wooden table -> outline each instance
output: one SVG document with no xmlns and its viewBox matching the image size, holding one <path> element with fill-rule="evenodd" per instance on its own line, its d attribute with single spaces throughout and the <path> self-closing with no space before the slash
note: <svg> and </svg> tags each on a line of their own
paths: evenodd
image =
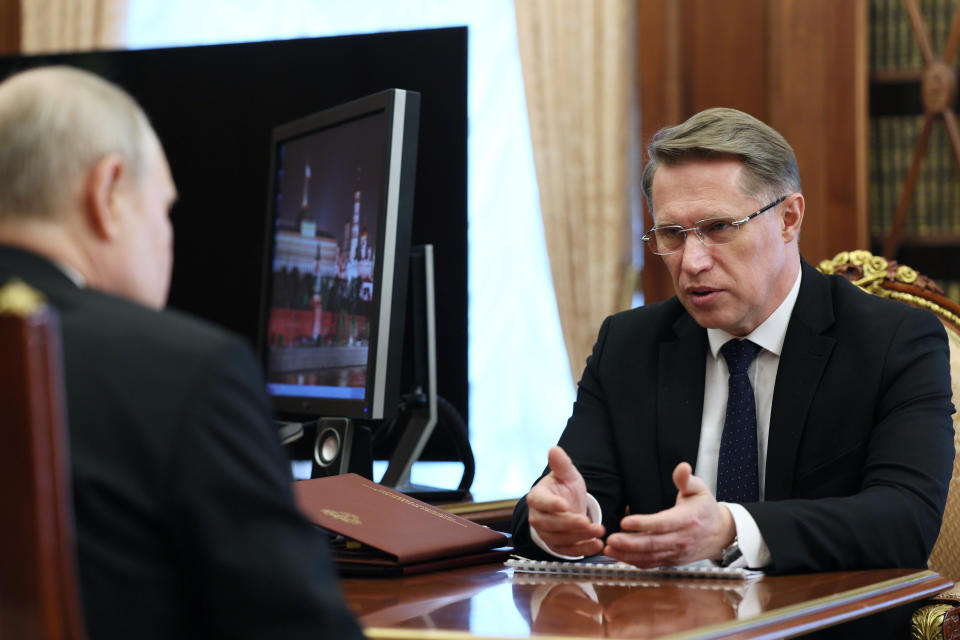
<svg viewBox="0 0 960 640">
<path fill-rule="evenodd" d="M 933 572 L 895 569 L 765 577 L 752 583 L 712 580 L 607 581 L 594 579 L 588 583 L 556 578 L 528 578 L 495 564 L 400 578 L 352 578 L 343 580 L 344 594 L 369 638 L 514 638 L 535 635 L 539 638 L 629 637 L 636 638 L 778 638 L 804 633 L 871 614 L 933 595 L 950 587 L 953 583 Z"/>
</svg>

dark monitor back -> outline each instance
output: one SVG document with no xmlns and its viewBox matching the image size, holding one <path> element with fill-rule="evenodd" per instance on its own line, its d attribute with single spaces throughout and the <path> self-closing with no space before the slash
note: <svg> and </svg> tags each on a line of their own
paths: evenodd
<svg viewBox="0 0 960 640">
<path fill-rule="evenodd" d="M 467 33 L 466 27 L 363 35 L 135 51 L 114 51 L 30 57 L 0 57 L 0 77 L 35 64 L 69 64 L 91 70 L 123 86 L 143 105 L 165 147 L 181 198 L 172 213 L 175 235 L 175 261 L 170 304 L 237 331 L 256 344 L 269 160 L 270 133 L 274 126 L 343 102 L 392 87 L 402 87 L 422 94 L 412 243 L 436 246 L 439 393 L 468 417 L 467 348 Z M 433 445 L 425 457 L 445 457 L 447 452 Z"/>
</svg>

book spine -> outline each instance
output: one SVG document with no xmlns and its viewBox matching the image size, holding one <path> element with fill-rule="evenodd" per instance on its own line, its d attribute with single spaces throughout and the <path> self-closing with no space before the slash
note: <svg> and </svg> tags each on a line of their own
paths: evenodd
<svg viewBox="0 0 960 640">
<path fill-rule="evenodd" d="M 868 7 L 869 58 L 869 68 L 871 72 L 886 68 L 882 55 L 887 49 L 886 13 L 888 8 L 888 0 L 870 0 Z"/>
<path fill-rule="evenodd" d="M 869 123 L 869 151 L 868 155 L 869 165 L 868 200 L 870 215 L 869 229 L 871 237 L 880 237 L 882 233 L 880 212 L 883 211 L 880 207 L 881 203 L 880 156 L 878 152 L 879 148 L 879 132 L 880 118 L 870 118 Z"/>
<path fill-rule="evenodd" d="M 935 187 L 934 180 L 936 167 L 933 160 L 935 156 L 936 130 L 933 130 L 929 139 L 927 151 L 922 158 L 914 190 L 914 202 L 912 216 L 915 225 L 913 230 L 916 235 L 927 235 L 933 230 L 933 218 L 931 208 L 932 203 L 931 196 Z M 922 122 L 913 121 L 908 139 L 913 141 L 912 147 L 909 151 L 909 160 L 904 171 L 904 176 L 914 160 L 916 142 Z"/>
<path fill-rule="evenodd" d="M 889 119 L 885 117 L 878 117 L 873 120 L 876 132 L 876 145 L 870 150 L 877 168 L 876 178 L 877 182 L 877 198 L 871 205 L 876 230 L 875 235 L 879 238 L 884 238 L 888 234 L 890 209 L 889 163 L 889 152 L 888 137 Z"/>
<path fill-rule="evenodd" d="M 912 194 L 905 194 L 904 189 L 911 160 L 912 150 L 911 140 L 915 140 L 915 135 L 912 135 L 914 118 L 909 116 L 898 118 L 895 147 L 897 196 L 897 202 L 904 198 L 908 199 L 904 227 L 904 236 L 915 235 L 917 227 L 917 223 L 914 204 L 916 199 L 916 191 Z"/>
<path fill-rule="evenodd" d="M 949 168 L 946 163 L 949 144 L 946 134 L 945 127 L 938 123 L 934 129 L 936 135 L 934 152 L 928 155 L 928 161 L 932 164 L 929 181 L 930 195 L 929 199 L 933 218 L 931 233 L 941 235 L 949 233 L 951 224 L 950 217 L 946 208 L 947 185 L 949 180 Z"/>
<path fill-rule="evenodd" d="M 911 67 L 912 41 L 911 28 L 908 14 L 902 1 L 896 3 L 895 8 L 895 25 L 894 23 L 896 41 L 894 49 L 894 53 L 893 68 L 901 70 Z"/>
<path fill-rule="evenodd" d="M 947 297 L 954 302 L 960 303 L 960 281 L 954 280 L 951 280 L 944 282 L 944 289 Z"/>
</svg>

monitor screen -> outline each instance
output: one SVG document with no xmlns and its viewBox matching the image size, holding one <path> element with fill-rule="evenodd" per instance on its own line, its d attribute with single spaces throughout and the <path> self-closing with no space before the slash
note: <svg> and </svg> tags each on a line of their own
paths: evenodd
<svg viewBox="0 0 960 640">
<path fill-rule="evenodd" d="M 270 196 L 267 220 L 260 340 L 268 387 L 279 413 L 301 418 L 342 417 L 378 420 L 391 416 L 397 405 L 404 320 L 419 112 L 419 93 L 393 89 L 362 98 L 276 127 L 272 132 Z"/>
</svg>

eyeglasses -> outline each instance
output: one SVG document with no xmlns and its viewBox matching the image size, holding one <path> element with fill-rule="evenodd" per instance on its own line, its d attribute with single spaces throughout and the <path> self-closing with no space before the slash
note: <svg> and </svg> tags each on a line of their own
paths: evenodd
<svg viewBox="0 0 960 640">
<path fill-rule="evenodd" d="M 741 226 L 754 218 L 784 201 L 789 196 L 785 195 L 744 218 L 738 220 L 732 217 L 717 217 L 709 218 L 698 221 L 690 228 L 685 228 L 680 225 L 655 226 L 642 236 L 643 242 L 647 243 L 652 251 L 658 255 L 665 255 L 677 252 L 684 246 L 687 232 L 695 231 L 696 235 L 703 244 L 709 246 L 726 244 L 734 240 Z"/>
</svg>

